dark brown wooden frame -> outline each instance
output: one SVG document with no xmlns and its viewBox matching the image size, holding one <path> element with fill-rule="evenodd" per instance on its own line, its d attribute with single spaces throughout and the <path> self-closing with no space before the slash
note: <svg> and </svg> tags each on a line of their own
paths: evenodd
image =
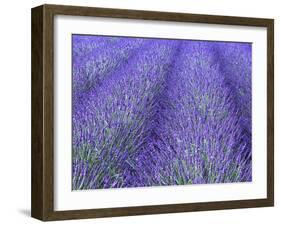
<svg viewBox="0 0 281 226">
<path fill-rule="evenodd" d="M 212 210 L 242 208 L 274 206 L 274 19 L 268 19 L 237 17 L 191 14 L 143 11 L 69 6 L 53 5 L 43 5 L 32 9 L 32 188 L 31 213 L 32 217 L 45 221 L 57 220 L 108 217 L 149 214 L 172 213 L 179 212 Z M 54 200 L 53 181 L 54 175 L 53 149 L 54 109 L 53 100 L 54 96 L 53 63 L 53 58 L 54 48 L 53 44 L 54 26 L 54 15 L 64 15 L 87 16 L 149 20 L 187 22 L 232 25 L 252 26 L 263 27 L 267 28 L 267 198 L 247 200 L 210 202 L 200 203 L 188 203 L 164 205 L 96 209 L 84 210 L 54 211 Z"/>
</svg>

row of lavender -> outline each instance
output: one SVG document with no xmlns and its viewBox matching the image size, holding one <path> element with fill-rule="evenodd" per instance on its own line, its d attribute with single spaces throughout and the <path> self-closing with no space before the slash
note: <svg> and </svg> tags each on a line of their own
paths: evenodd
<svg viewBox="0 0 281 226">
<path fill-rule="evenodd" d="M 236 182 L 251 181 L 251 45 L 247 44 L 191 41 L 101 37 L 97 36 L 78 36 L 73 36 L 73 153 L 72 184 L 74 190 L 85 189 L 187 184 Z"/>
</svg>

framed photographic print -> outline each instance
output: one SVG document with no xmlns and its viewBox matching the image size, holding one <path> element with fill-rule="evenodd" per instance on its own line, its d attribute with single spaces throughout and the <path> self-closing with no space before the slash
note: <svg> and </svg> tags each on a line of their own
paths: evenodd
<svg viewBox="0 0 281 226">
<path fill-rule="evenodd" d="M 274 20 L 268 19 L 189 14 L 53 5 L 43 5 L 32 9 L 32 216 L 43 221 L 121 216 L 270 206 L 274 204 Z"/>
</svg>

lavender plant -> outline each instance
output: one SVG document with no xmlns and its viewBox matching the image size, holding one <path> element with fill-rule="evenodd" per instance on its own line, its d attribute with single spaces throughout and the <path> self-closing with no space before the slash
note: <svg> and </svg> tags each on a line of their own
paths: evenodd
<svg viewBox="0 0 281 226">
<path fill-rule="evenodd" d="M 73 35 L 73 110 L 72 119 L 73 129 L 72 186 L 74 190 L 105 188 L 137 187 L 146 186 L 242 182 L 251 181 L 252 172 L 251 163 L 251 44 L 174 40 L 106 37 Z"/>
</svg>

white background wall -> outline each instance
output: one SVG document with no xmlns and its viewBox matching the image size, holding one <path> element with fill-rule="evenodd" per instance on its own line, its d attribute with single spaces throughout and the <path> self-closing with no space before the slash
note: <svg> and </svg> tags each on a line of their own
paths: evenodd
<svg viewBox="0 0 281 226">
<path fill-rule="evenodd" d="M 281 26 L 280 1 L 276 0 L 255 1 L 237 0 L 147 0 L 134 1 L 130 0 L 94 0 L 90 1 L 82 0 L 72 0 L 26 1 L 20 1 L 10 0 L 1 2 L 0 15 L 0 143 L 0 225 L 43 225 L 40 221 L 30 218 L 30 148 L 31 144 L 30 115 L 30 94 L 31 90 L 30 67 L 30 8 L 44 3 L 57 4 L 64 4 L 106 7 L 150 10 L 210 14 L 255 17 L 266 17 L 275 19 L 275 145 L 275 161 L 276 199 L 274 208 L 265 208 L 230 210 L 188 213 L 127 217 L 96 219 L 73 221 L 52 222 L 51 225 L 123 225 L 164 225 L 187 224 L 199 226 L 204 225 L 225 225 L 229 226 L 236 225 L 280 225 L 281 201 L 281 180 L 280 175 L 281 167 L 280 154 L 281 142 L 279 138 L 281 131 L 281 122 L 277 114 L 281 114 L 281 102 L 278 103 L 278 97 L 281 93 L 281 80 L 279 76 L 280 72 L 280 56 L 281 52 L 280 35 Z"/>
</svg>

